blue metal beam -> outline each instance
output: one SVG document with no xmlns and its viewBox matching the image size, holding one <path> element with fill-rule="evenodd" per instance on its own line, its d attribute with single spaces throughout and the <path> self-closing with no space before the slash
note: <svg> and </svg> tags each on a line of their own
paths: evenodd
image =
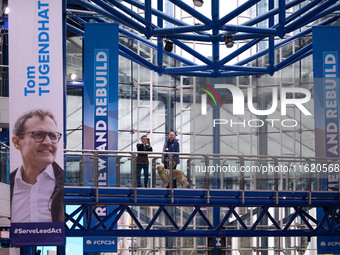
<svg viewBox="0 0 340 255">
<path fill-rule="evenodd" d="M 131 57 L 132 57 L 135 62 L 137 62 L 142 65 L 153 71 L 158 72 L 158 67 L 148 61 L 144 58 L 139 55 L 133 51 L 124 46 L 120 44 L 119 45 L 119 50 L 126 53 L 127 54 Z"/>
<path fill-rule="evenodd" d="M 156 45 L 145 39 L 137 35 L 126 30 L 120 28 L 119 31 L 120 33 L 138 41 L 148 46 L 152 49 L 156 50 L 158 49 L 157 45 Z M 163 47 L 161 47 L 161 49 L 160 54 L 164 53 L 164 54 L 177 60 L 187 65 L 196 65 L 195 63 L 185 58 L 175 54 L 168 52 L 163 51 Z"/>
<path fill-rule="evenodd" d="M 237 8 L 226 15 L 220 19 L 218 25 L 221 26 L 222 26 L 228 22 L 235 18 L 242 13 L 247 10 L 260 1 L 261 0 L 248 0 L 248 1 L 241 5 Z"/>
<path fill-rule="evenodd" d="M 257 38 L 259 39 L 254 39 L 237 49 L 235 51 L 228 55 L 219 62 L 219 66 L 221 67 L 226 63 L 230 61 L 236 57 L 242 52 L 246 51 L 247 50 L 261 41 L 262 41 L 262 38 Z"/>
<path fill-rule="evenodd" d="M 66 214 L 66 236 L 144 236 L 162 236 L 166 237 L 177 236 L 181 237 L 208 236 L 216 237 L 231 236 L 304 236 L 340 236 L 340 219 L 339 215 L 340 201 L 340 196 L 339 192 L 324 191 L 320 192 L 284 191 L 241 191 L 219 190 L 163 189 L 105 188 L 74 187 L 65 187 L 65 204 L 83 203 L 70 214 Z M 159 206 L 158 210 L 145 229 L 129 206 Z M 186 222 L 182 226 L 177 225 L 176 221 L 165 208 L 165 206 L 185 207 L 188 215 Z M 276 219 L 269 214 L 269 209 L 278 207 L 292 208 L 296 211 L 289 216 L 289 220 Z M 129 213 L 138 229 L 119 229 L 113 228 L 125 212 Z M 201 208 L 217 207 L 228 211 L 217 225 L 211 224 L 210 210 L 201 211 Z M 120 205 L 102 220 L 95 212 L 94 207 L 97 203 L 109 205 Z M 249 213 L 241 216 L 238 212 L 244 211 L 235 209 L 245 207 L 262 207 L 262 211 L 255 221 L 251 220 Z M 191 224 L 198 213 L 208 229 L 192 229 Z M 325 214 L 321 220 L 315 218 L 307 212 L 312 208 L 320 208 L 324 208 Z M 162 211 L 173 226 L 163 226 L 156 222 Z M 262 226 L 257 226 L 266 216 L 274 225 Z M 298 229 L 291 223 L 300 218 L 305 225 Z M 229 224 L 231 214 L 236 218 L 237 224 Z M 190 214 L 188 210 L 189 207 L 194 207 Z M 237 229 L 238 223 L 242 227 Z M 308 222 L 313 221 L 313 225 Z"/>
<path fill-rule="evenodd" d="M 160 206 L 159 208 L 152 219 L 149 223 L 145 230 L 147 230 L 151 229 L 152 225 L 153 225 L 158 217 L 164 209 L 165 206 Z"/>
<path fill-rule="evenodd" d="M 288 33 L 294 31 L 294 30 L 303 26 L 313 21 L 315 16 L 329 7 L 338 1 L 339 0 L 328 0 L 323 3 L 319 5 L 319 6 L 308 12 L 299 18 L 297 19 L 292 23 L 288 25 L 283 29 L 285 33 Z"/>
<path fill-rule="evenodd" d="M 157 16 L 158 19 L 162 19 L 163 20 L 178 26 L 186 26 L 190 25 L 182 21 L 168 15 L 162 11 L 164 9 L 159 9 L 159 8 L 163 8 L 158 5 L 158 8 L 157 10 L 156 10 L 152 8 L 151 11 L 153 15 Z M 142 3 L 132 0 L 124 0 L 124 2 L 128 3 L 136 7 L 144 10 L 145 8 L 145 7 Z M 208 33 L 199 32 L 199 33 L 208 35 L 206 34 Z M 162 27 L 164 26 L 160 26 L 158 27 Z"/>
<path fill-rule="evenodd" d="M 275 70 L 279 70 L 284 68 L 285 67 L 294 63 L 295 63 L 297 58 L 309 51 L 312 50 L 312 43 L 310 43 L 310 44 L 306 46 L 300 50 L 290 56 L 281 62 L 279 63 L 275 66 Z"/>
<path fill-rule="evenodd" d="M 127 21 L 122 20 L 116 16 L 113 15 L 107 11 L 102 8 L 87 1 L 83 0 L 70 0 L 73 2 L 80 5 L 81 6 L 93 11 L 97 12 L 99 14 L 109 18 L 113 20 L 123 24 L 127 26 L 131 27 L 141 33 L 142 33 L 144 32 L 144 28 L 137 23 L 135 22 L 132 23 L 137 25 L 136 26 L 132 26 L 132 24 L 127 22 Z"/>
<path fill-rule="evenodd" d="M 212 36 L 210 35 L 204 35 L 186 34 L 168 34 L 165 38 L 172 39 L 189 40 L 192 41 L 211 42 L 212 40 Z"/>
<path fill-rule="evenodd" d="M 120 22 L 142 33 L 144 33 L 146 29 L 145 27 L 138 23 L 133 20 L 129 17 L 116 10 L 110 5 L 100 0 L 91 0 L 95 3 L 111 14 L 110 16 L 112 16 L 119 20 Z M 142 19 L 141 22 L 143 22 L 143 20 L 145 25 L 145 20 Z M 137 15 L 134 17 L 138 17 Z"/>
<path fill-rule="evenodd" d="M 213 75 L 217 77 L 218 76 L 218 72 L 217 68 L 216 68 L 220 59 L 219 36 L 218 22 L 219 20 L 219 1 L 217 0 L 212 0 L 211 5 L 211 13 L 213 25 L 212 28 L 212 60 L 214 64 L 214 66 L 212 69 L 212 71 Z"/>
<path fill-rule="evenodd" d="M 199 12 L 195 10 L 195 9 L 181 1 L 177 0 L 168 0 L 192 16 L 199 20 L 203 23 L 208 26 L 210 26 L 212 22 L 210 19 L 203 15 Z"/>
<path fill-rule="evenodd" d="M 275 61 L 275 46 L 274 37 L 269 37 L 269 42 L 268 49 L 269 47 L 268 62 L 268 67 L 270 70 L 270 71 L 271 76 L 274 72 L 273 65 L 274 67 Z M 274 8 L 274 0 L 269 0 L 268 11 L 273 10 Z M 275 26 L 274 25 L 274 18 L 273 16 L 269 18 L 268 26 L 271 27 Z"/>
<path fill-rule="evenodd" d="M 311 33 L 312 29 L 313 28 L 309 28 L 305 30 L 282 41 L 278 43 L 275 45 L 275 49 L 277 49 L 297 39 L 307 35 L 307 34 Z M 265 49 L 265 50 L 259 52 L 250 56 L 250 57 L 238 62 L 237 65 L 243 65 L 248 63 L 258 58 L 263 56 L 268 53 L 269 49 Z M 339 18 L 337 17 L 332 17 L 328 19 L 323 21 L 318 25 L 326 25 L 337 20 Z"/>
<path fill-rule="evenodd" d="M 269 36 L 276 36 L 277 34 L 277 30 L 275 29 L 269 28 L 253 27 L 249 26 L 233 25 L 223 25 L 222 27 L 221 25 L 221 30 L 223 30 L 228 31 L 233 33 L 240 32 L 255 33 L 259 34 L 264 37 Z"/>
<path fill-rule="evenodd" d="M 297 10 L 287 17 L 285 24 L 287 24 L 291 22 L 302 15 L 307 12 L 311 9 L 313 8 L 321 2 L 323 0 L 315 0 L 310 2 L 304 6 Z"/>
<path fill-rule="evenodd" d="M 166 70 L 164 70 L 164 74 L 170 73 L 177 74 L 175 73 L 180 73 L 196 71 L 206 71 L 210 69 L 208 66 L 204 65 L 198 65 L 194 66 L 184 66 L 180 67 L 166 68 Z"/>
<path fill-rule="evenodd" d="M 247 206 L 264 206 L 266 205 L 275 207 L 286 206 L 296 206 L 300 205 L 317 207 L 320 206 L 339 206 L 340 202 L 340 193 L 331 191 L 327 192 L 316 192 L 280 191 L 279 192 L 271 191 L 240 191 L 218 190 L 210 190 L 209 195 L 209 202 L 207 205 L 207 195 L 206 190 L 196 190 L 178 189 L 173 191 L 169 189 L 153 189 L 149 190 L 141 189 L 137 189 L 135 194 L 135 189 L 131 188 L 119 188 L 111 189 L 99 188 L 99 192 L 98 203 L 112 204 L 155 205 L 181 205 L 194 206 L 198 205 L 213 206 L 228 206 L 235 205 L 244 207 Z M 66 204 L 93 203 L 97 201 L 95 188 L 86 188 L 76 187 L 78 188 L 65 187 L 65 200 Z M 74 194 L 84 194 L 82 195 L 72 195 Z"/>
<path fill-rule="evenodd" d="M 258 16 L 257 17 L 250 20 L 244 23 L 243 24 L 243 25 L 248 26 L 252 26 L 261 22 L 269 18 L 270 17 L 278 14 L 280 10 L 278 9 L 280 8 L 275 8 L 277 9 L 274 9 L 265 13 L 265 14 Z M 285 10 L 290 8 L 301 3 L 305 1 L 306 0 L 294 0 L 296 1 L 292 1 L 286 4 L 285 9 Z M 319 1 L 321 0 L 317 0 L 315 1 Z"/>
<path fill-rule="evenodd" d="M 335 4 L 332 6 L 321 12 L 314 17 L 317 19 L 319 19 L 336 11 L 340 10 L 340 3 L 338 2 L 339 3 Z M 338 14 L 337 17 L 339 18 Z"/>
<path fill-rule="evenodd" d="M 162 69 L 163 63 L 163 42 L 162 38 L 157 38 L 157 64 L 159 69 Z M 160 12 L 163 12 L 163 0 L 157 0 L 157 7 Z M 162 19 L 159 17 L 157 17 L 157 24 L 159 28 L 162 28 L 163 26 L 163 19 Z"/>
<path fill-rule="evenodd" d="M 268 73 L 268 68 L 259 67 L 245 66 L 229 65 L 225 65 L 220 68 L 221 70 L 232 71 L 240 71 L 247 72 L 264 73 L 264 74 Z"/>
<path fill-rule="evenodd" d="M 68 0 L 96 13 L 92 14 L 92 18 L 99 22 L 110 22 L 99 17 L 103 16 L 134 29 L 138 33 L 130 32 L 120 26 L 120 33 L 147 45 L 151 49 L 157 50 L 157 61 L 156 65 L 140 57 L 136 53 L 125 48 L 121 48 L 119 54 L 160 74 L 178 75 L 205 77 L 226 77 L 268 74 L 272 74 L 276 71 L 309 55 L 311 51 L 300 52 L 282 63 L 276 63 L 274 51 L 279 47 L 293 40 L 291 39 L 284 40 L 275 45 L 273 39 L 278 37 L 283 38 L 286 33 L 299 29 L 309 23 L 317 20 L 339 9 L 340 5 L 336 0 L 327 0 L 322 2 L 318 0 L 311 1 L 286 18 L 286 10 L 299 4 L 303 0 L 296 0 L 286 4 L 284 0 L 279 0 L 278 8 L 274 8 L 272 0 L 267 0 L 270 6 L 268 12 L 240 25 L 231 25 L 227 23 L 260 1 L 258 0 L 249 0 L 219 19 L 220 11 L 219 1 L 211 1 L 211 19 L 203 15 L 196 9 L 179 0 L 168 0 L 184 11 L 201 21 L 204 25 L 189 25 L 168 15 L 163 12 L 163 1 L 159 0 L 157 4 L 157 10 L 151 7 L 151 0 L 140 3 L 134 0 L 125 0 L 125 2 L 144 10 L 144 17 L 135 12 L 117 0 L 93 0 L 92 2 L 83 0 Z M 220 43 L 224 41 L 224 35 L 225 31 L 233 35 L 233 40 L 250 40 L 220 61 Z M 206 66 L 199 65 L 174 53 L 163 51 L 163 37 L 172 40 L 177 46 L 203 62 Z M 253 55 L 236 63 L 236 68 L 224 65 L 261 41 L 269 39 L 268 49 Z M 211 48 L 212 61 L 206 56 L 189 46 L 183 41 L 203 42 L 208 44 Z M 239 67 L 247 64 L 251 61 L 268 53 L 268 66 L 264 68 Z M 163 53 L 185 65 L 178 67 L 163 67 Z M 84 19 L 78 18 L 83 14 L 71 13 L 71 8 L 67 13 L 69 17 L 81 26 L 89 20 L 90 16 L 85 16 Z M 266 29 L 252 26 L 267 19 L 269 20 L 269 25 Z M 83 36 L 82 30 L 70 24 L 67 28 L 75 33 Z M 162 26 L 164 21 L 170 22 L 175 27 L 169 29 Z M 157 43 L 155 44 L 144 38 L 156 37 Z M 157 25 L 152 23 L 152 15 L 157 16 Z M 298 38 L 305 35 L 304 31 L 291 38 Z M 278 22 L 274 24 L 274 18 L 278 14 Z M 340 16 L 333 16 L 334 21 Z M 324 22 L 318 22 L 318 26 Z M 273 64 L 277 64 L 274 69 Z"/>
<path fill-rule="evenodd" d="M 158 46 L 153 44 L 149 41 L 139 36 L 124 29 L 120 28 L 119 27 L 119 32 L 122 34 L 127 36 L 138 41 L 148 46 L 152 49 L 158 50 L 160 49 L 161 54 L 160 54 L 162 57 L 163 51 L 162 42 L 160 39 L 160 43 Z M 195 63 L 190 61 L 185 58 L 179 56 L 172 53 L 165 52 L 163 53 L 169 56 L 172 57 L 181 62 L 188 65 L 196 65 Z M 84 31 L 77 28 L 69 24 L 67 24 L 67 28 L 75 33 L 79 35 L 84 36 Z M 138 60 L 134 57 L 137 55 L 133 54 L 131 57 L 128 52 L 128 51 L 124 52 L 120 51 L 120 55 L 121 55 L 133 61 L 137 61 Z M 143 59 L 145 60 L 141 62 L 139 60 L 138 63 L 142 63 L 147 60 Z M 147 67 L 148 69 L 148 65 L 143 64 L 143 66 Z"/>
<path fill-rule="evenodd" d="M 211 60 L 204 56 L 187 45 L 183 43 L 179 40 L 174 40 L 173 42 L 182 49 L 186 51 L 186 52 L 190 54 L 194 57 L 200 60 L 204 63 L 208 65 L 209 66 L 210 66 L 214 63 Z"/>
<path fill-rule="evenodd" d="M 146 37 L 149 38 L 151 37 L 152 31 L 152 19 L 151 4 L 151 0 L 145 0 L 145 16 L 146 32 Z"/>
<path fill-rule="evenodd" d="M 139 230 L 130 230 L 114 229 L 105 225 L 105 222 L 101 221 L 99 217 L 96 217 L 98 221 L 95 228 L 91 228 L 89 222 L 84 223 L 88 228 L 82 227 L 79 230 L 71 226 L 72 222 L 67 223 L 66 236 L 101 236 L 105 235 L 116 236 L 155 236 L 156 233 L 159 236 L 229 236 L 256 236 L 260 235 L 267 236 L 322 236 L 327 235 L 340 236 L 339 225 L 339 215 L 337 211 L 339 206 L 326 210 L 323 219 L 319 221 L 307 214 L 304 208 L 300 206 L 295 207 L 295 212 L 291 215 L 289 220 L 284 225 L 282 229 L 280 223 L 281 219 L 276 220 L 268 213 L 269 207 L 265 206 L 263 210 L 254 223 L 248 218 L 242 219 L 239 214 L 235 212 L 235 207 L 230 207 L 228 212 L 216 228 L 211 224 L 208 218 L 202 211 L 199 206 L 195 206 L 195 208 L 183 226 L 179 227 L 171 217 L 167 214 L 173 224 L 173 228 L 157 225 L 155 230 L 152 228 L 155 221 L 159 216 L 162 211 L 166 212 L 163 205 L 159 208 L 155 216 L 144 230 L 144 228 L 128 206 L 120 206 L 122 208 L 112 224 L 116 223 L 122 215 L 125 210 L 131 214 Z M 187 229 L 197 213 L 204 218 L 205 222 L 208 226 L 208 230 L 194 229 Z M 237 226 L 228 226 L 228 230 L 225 232 L 223 227 L 232 213 L 243 228 L 238 230 Z M 300 217 L 307 227 L 301 226 L 306 231 L 302 233 L 291 224 Z M 271 225 L 258 227 L 258 225 L 263 218 L 269 215 L 274 225 L 274 229 Z M 307 220 L 306 217 L 313 222 L 317 226 L 312 226 Z M 163 231 L 160 235 L 159 231 Z M 248 221 L 247 225 L 245 221 Z"/>
<path fill-rule="evenodd" d="M 285 6 L 285 0 L 279 0 L 279 22 L 278 27 L 280 27 L 281 28 L 285 23 L 286 19 L 285 15 L 286 17 Z"/>
<path fill-rule="evenodd" d="M 147 30 L 148 30 L 147 26 L 151 26 L 155 28 L 157 27 L 151 23 L 151 13 L 145 11 L 145 16 L 144 18 L 140 15 L 129 8 L 120 2 L 116 0 L 108 0 L 111 4 L 115 6 L 120 10 L 127 14 L 127 15 L 131 16 L 131 18 L 135 19 L 140 22 L 147 25 L 146 26 Z M 148 9 L 147 7 L 146 9 Z"/>
<path fill-rule="evenodd" d="M 191 26 L 187 25 L 189 26 L 183 26 L 167 28 L 162 28 L 154 29 L 153 34 L 153 36 L 162 36 L 166 37 L 169 34 L 185 33 L 190 32 L 197 32 L 201 31 L 210 30 L 210 27 L 205 25 L 195 25 Z"/>
<path fill-rule="evenodd" d="M 89 236 L 104 237 L 108 236 L 127 237 L 193 237 L 280 237 L 284 236 L 289 237 L 302 237 L 325 236 L 339 236 L 339 233 L 335 232 L 325 231 L 312 231 L 308 229 L 298 230 L 231 230 L 187 230 L 183 231 L 179 230 L 169 230 L 165 229 L 159 230 L 152 230 L 144 231 L 146 230 L 122 229 L 116 229 L 118 230 L 106 231 L 98 231 L 91 233 L 87 231 L 79 230 L 69 231 L 71 230 L 65 230 L 65 235 L 68 237 L 83 237 Z"/>
<path fill-rule="evenodd" d="M 81 36 L 84 36 L 85 35 L 84 31 L 79 29 L 80 28 L 77 28 L 74 26 L 70 24 L 66 24 L 67 29 L 70 31 L 75 32 L 73 33 L 77 34 Z"/>
</svg>

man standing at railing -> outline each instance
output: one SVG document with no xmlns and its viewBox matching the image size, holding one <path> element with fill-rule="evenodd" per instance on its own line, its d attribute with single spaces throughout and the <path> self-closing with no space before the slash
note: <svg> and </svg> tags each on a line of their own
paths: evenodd
<svg viewBox="0 0 340 255">
<path fill-rule="evenodd" d="M 149 171 L 149 165 L 148 154 L 144 153 L 142 154 L 138 154 L 137 157 L 137 187 L 141 187 L 141 172 L 143 169 L 144 173 L 144 187 L 147 187 L 148 185 Z M 141 141 L 142 143 L 137 144 L 137 151 L 151 151 L 153 150 L 149 139 L 146 135 L 144 135 L 141 137 Z"/>
<path fill-rule="evenodd" d="M 170 132 L 169 134 L 169 138 L 167 139 L 166 140 L 163 147 L 163 152 L 167 152 L 169 153 L 174 152 L 178 153 L 179 151 L 179 143 L 177 138 L 176 140 L 176 136 L 174 132 Z M 172 168 L 175 170 L 180 161 L 179 159 L 179 155 L 171 155 L 172 159 Z M 163 154 L 162 157 L 162 163 L 164 164 L 164 168 L 167 169 L 169 169 L 169 158 L 170 158 L 168 154 Z M 173 186 L 175 189 L 176 185 L 176 180 L 174 180 L 173 182 Z"/>
</svg>

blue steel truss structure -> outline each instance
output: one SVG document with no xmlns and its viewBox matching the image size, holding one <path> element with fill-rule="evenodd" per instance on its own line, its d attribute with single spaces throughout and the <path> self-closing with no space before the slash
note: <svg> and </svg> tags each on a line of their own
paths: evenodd
<svg viewBox="0 0 340 255">
<path fill-rule="evenodd" d="M 338 24 L 340 5 L 338 0 L 294 0 L 290 1 L 280 0 L 248 0 L 238 7 L 225 13 L 225 8 L 220 8 L 221 1 L 217 0 L 205 1 L 210 3 L 211 14 L 209 17 L 202 14 L 198 8 L 179 0 L 168 0 L 174 7 L 195 18 L 199 24 L 191 25 L 164 12 L 164 0 L 151 1 L 121 0 L 66 0 L 66 26 L 69 31 L 78 35 L 84 36 L 84 25 L 89 22 L 105 23 L 110 22 L 119 23 L 120 36 L 137 41 L 155 52 L 155 61 L 150 61 L 120 41 L 118 54 L 161 75 L 208 77 L 230 77 L 239 76 L 272 74 L 312 54 L 313 50 L 312 42 L 308 42 L 292 55 L 281 61 L 275 58 L 277 49 L 311 34 L 312 26 L 324 26 Z M 180 236 L 240 237 L 249 236 L 340 236 L 340 192 L 317 191 L 313 192 L 283 191 L 251 191 L 167 189 L 102 188 L 80 187 L 65 187 L 65 202 L 69 205 L 79 205 L 78 209 L 66 215 L 66 236 L 107 236 L 136 237 L 153 236 L 157 237 Z M 268 8 L 265 13 L 256 16 L 240 25 L 233 25 L 231 20 L 263 1 Z M 175 53 L 164 51 L 164 40 L 170 40 L 180 49 L 198 60 L 200 65 Z M 138 219 L 134 210 L 135 206 L 152 206 L 156 208 L 156 214 L 151 218 Z M 179 225 L 169 211 L 180 207 L 191 208 L 191 212 L 186 215 L 184 225 Z M 221 58 L 221 47 L 225 42 L 226 37 L 233 42 L 242 41 L 242 46 L 234 50 L 227 56 Z M 116 229 L 115 226 L 125 212 L 129 214 L 137 227 L 136 229 Z M 214 207 L 224 208 L 225 214 L 218 224 L 212 223 L 205 209 Z M 263 42 L 267 48 L 235 63 L 233 61 L 243 53 Z M 117 207 L 107 216 L 102 218 L 97 215 L 94 209 L 95 205 L 113 205 Z M 289 217 L 280 219 L 272 214 L 278 207 L 294 210 Z M 203 43 L 210 46 L 210 52 L 201 53 L 187 43 Z M 247 208 L 254 208 L 257 212 L 254 222 L 250 222 L 249 215 L 239 213 Z M 324 211 L 324 217 L 320 220 L 309 213 L 313 207 Z M 190 226 L 197 215 L 204 228 L 194 229 Z M 158 221 L 161 214 L 165 215 L 171 226 L 163 227 Z M 265 56 L 267 60 L 264 66 L 255 66 L 253 62 Z M 177 64 L 169 67 L 164 64 L 165 57 L 173 58 Z M 293 223 L 298 218 L 301 228 L 296 228 Z M 270 223 L 265 226 L 259 223 L 264 219 Z M 156 2 L 156 6 L 151 5 Z"/>
<path fill-rule="evenodd" d="M 313 192 L 303 191 L 254 191 L 173 189 L 141 188 L 104 188 L 82 187 L 65 187 L 65 203 L 80 206 L 72 212 L 66 215 L 66 236 L 73 237 L 89 236 L 152 237 L 228 237 L 285 236 L 303 236 L 307 237 L 318 236 L 340 236 L 340 192 L 318 191 Z M 154 206 L 157 210 L 152 218 L 138 218 L 134 209 L 135 206 Z M 126 229 L 120 229 L 114 228 L 124 212 L 128 213 L 133 220 L 136 228 Z M 206 209 L 213 207 L 225 208 L 225 213 L 218 225 L 214 225 Z M 168 211 L 178 207 L 186 207 L 185 223 L 180 226 L 173 215 Z M 95 205 L 116 205 L 114 210 L 104 218 L 99 217 L 94 210 Z M 294 208 L 293 212 L 286 218 L 275 218 L 272 211 L 277 208 Z M 313 208 L 321 208 L 325 215 L 319 220 L 308 212 Z M 238 210 L 241 208 L 255 208 L 257 215 L 252 223 L 248 213 L 240 213 L 246 210 Z M 163 227 L 158 221 L 162 212 L 171 224 Z M 199 217 L 200 229 L 193 229 L 192 225 L 195 215 Z M 293 227 L 293 222 L 299 218 L 299 228 Z M 259 225 L 263 219 L 267 220 L 267 226 Z"/>
<path fill-rule="evenodd" d="M 250 8 L 256 5 L 261 0 L 249 0 L 230 12 L 224 13 L 226 8 L 220 8 L 220 0 L 212 0 L 205 4 L 211 4 L 211 16 L 208 17 L 200 13 L 200 9 L 179 0 L 168 0 L 176 8 L 180 8 L 186 14 L 195 18 L 199 23 L 194 25 L 188 24 L 164 12 L 164 0 L 157 0 L 157 8 L 151 7 L 151 0 L 140 1 L 132 0 L 67 0 L 67 29 L 79 35 L 84 36 L 84 24 L 91 21 L 100 22 L 115 22 L 120 24 L 119 31 L 121 35 L 137 41 L 156 51 L 157 55 L 155 63 L 151 62 L 139 55 L 135 51 L 120 43 L 119 48 L 120 55 L 159 74 L 209 77 L 221 77 L 272 74 L 310 55 L 313 51 L 311 42 L 307 44 L 287 58 L 281 61 L 275 59 L 275 50 L 293 41 L 301 38 L 311 33 L 311 27 L 318 25 L 330 25 L 339 19 L 340 2 L 336 0 L 314 0 L 310 1 L 300 0 L 262 0 L 268 7 L 267 13 L 257 16 L 240 25 L 229 24 L 232 20 Z M 170 40 L 179 48 L 198 60 L 203 64 L 197 64 L 174 53 L 164 51 L 163 44 L 164 39 Z M 220 44 L 225 43 L 225 37 L 231 38 L 232 42 L 241 41 L 245 42 L 242 46 L 223 58 L 220 58 Z M 234 64 L 228 64 L 244 52 L 266 40 L 267 48 Z M 211 45 L 211 51 L 207 53 L 209 58 L 191 47 L 185 42 L 199 42 Z M 164 54 L 178 61 L 178 67 L 165 67 L 163 63 Z M 268 59 L 266 66 L 262 67 L 252 66 L 251 62 L 266 55 Z M 286 11 L 295 7 L 295 11 L 288 15 Z M 287 36 L 290 32 L 295 32 L 293 36 Z M 163 27 L 166 22 L 168 27 Z M 138 14 L 143 11 L 144 15 Z M 152 22 L 156 19 L 156 24 Z M 158 42 L 154 43 L 150 39 Z"/>
</svg>

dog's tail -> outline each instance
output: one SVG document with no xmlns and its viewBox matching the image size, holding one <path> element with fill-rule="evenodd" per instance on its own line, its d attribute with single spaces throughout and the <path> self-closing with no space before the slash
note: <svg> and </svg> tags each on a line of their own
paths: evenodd
<svg viewBox="0 0 340 255">
<path fill-rule="evenodd" d="M 185 178 L 185 185 L 189 185 L 189 181 L 188 183 L 187 178 Z"/>
</svg>

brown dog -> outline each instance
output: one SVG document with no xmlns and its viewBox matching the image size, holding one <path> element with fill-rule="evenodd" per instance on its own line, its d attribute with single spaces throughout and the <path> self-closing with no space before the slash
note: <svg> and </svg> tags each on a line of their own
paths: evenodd
<svg viewBox="0 0 340 255">
<path fill-rule="evenodd" d="M 173 180 L 177 180 L 178 183 L 180 183 L 182 189 L 184 186 L 185 185 L 189 185 L 187 179 L 182 171 L 175 169 L 174 168 L 172 172 L 173 178 Z M 163 188 L 165 188 L 168 186 L 169 182 L 168 178 L 169 172 L 169 170 L 164 168 L 163 164 L 156 167 L 158 168 L 157 169 L 158 173 L 163 183 Z"/>
</svg>

